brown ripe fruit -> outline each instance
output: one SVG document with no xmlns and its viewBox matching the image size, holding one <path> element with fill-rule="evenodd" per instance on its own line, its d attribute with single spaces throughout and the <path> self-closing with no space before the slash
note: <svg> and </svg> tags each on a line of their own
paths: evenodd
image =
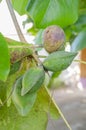
<svg viewBox="0 0 86 130">
<path fill-rule="evenodd" d="M 44 47 L 47 52 L 51 53 L 59 49 L 61 45 L 65 42 L 65 35 L 63 29 L 58 26 L 54 25 L 50 26 L 49 26 L 44 30 L 43 37 L 43 41 Z"/>
</svg>

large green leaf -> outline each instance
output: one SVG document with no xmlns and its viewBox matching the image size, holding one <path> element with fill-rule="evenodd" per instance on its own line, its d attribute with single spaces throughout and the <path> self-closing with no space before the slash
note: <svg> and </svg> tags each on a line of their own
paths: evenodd
<svg viewBox="0 0 86 130">
<path fill-rule="evenodd" d="M 58 119 L 60 115 L 58 109 L 57 110 L 56 106 L 51 98 L 51 96 L 49 94 L 48 90 L 44 86 L 39 90 L 38 95 L 36 101 L 30 112 L 26 115 L 28 116 L 23 117 L 19 115 L 12 103 L 11 104 L 8 108 L 5 104 L 5 106 L 0 107 L 0 129 L 3 130 L 25 130 L 23 129 L 28 130 L 46 130 L 48 119 L 47 113 L 50 113 L 52 117 L 52 118 L 57 119 Z M 0 82 L 0 98 L 2 93 L 2 97 L 4 101 L 6 97 L 5 96 L 5 92 L 7 85 L 2 82 Z M 1 89 L 4 88 L 4 90 Z"/>
<path fill-rule="evenodd" d="M 46 130 L 47 122 L 48 122 L 48 118 L 46 112 L 45 113 L 44 109 L 41 108 L 38 102 L 37 100 L 34 106 L 31 111 L 26 115 L 28 116 L 23 117 L 20 115 L 18 113 L 14 105 L 13 104 L 12 102 L 11 105 L 8 107 L 5 105 L 1 107 L 0 105 L 0 130 L 25 130 L 23 129 L 28 130 Z M 7 84 L 4 83 L 0 81 L 0 98 L 3 102 L 5 100 L 6 96 L 6 88 L 8 87 Z"/>
<path fill-rule="evenodd" d="M 29 0 L 12 0 L 12 3 L 14 8 L 20 15 L 24 15 L 26 11 L 25 10 L 26 7 Z"/>
<path fill-rule="evenodd" d="M 0 0 L 1 3 L 2 0 Z"/>
<path fill-rule="evenodd" d="M 42 0 L 44 1 L 38 0 L 29 0 L 27 8 L 26 8 L 29 14 L 32 18 L 34 21 L 36 25 L 36 27 L 40 28 L 44 28 L 48 26 L 53 24 L 57 25 L 61 25 L 59 26 L 64 27 L 72 24 L 77 20 L 78 16 L 78 5 L 79 1 L 77 0 L 64 0 L 66 1 L 62 0 Z"/>
<path fill-rule="evenodd" d="M 49 112 L 54 119 L 58 119 L 60 115 L 58 109 L 57 110 L 56 106 L 53 101 L 52 98 L 49 93 L 47 89 L 43 86 L 38 92 L 37 98 L 35 103 L 31 110 L 27 115 L 28 116 L 23 117 L 20 115 L 18 113 L 13 104 L 12 102 L 9 107 L 5 106 L 7 105 L 0 107 L 0 129 L 3 130 L 25 130 L 23 129 L 28 130 L 46 130 L 48 119 L 48 114 Z M 2 102 L 4 99 L 5 101 L 6 96 L 5 95 L 6 89 L 8 86 L 2 82 L 0 82 L 0 96 L 1 100 L 3 98 Z M 9 82 L 9 79 L 8 80 Z"/>
<path fill-rule="evenodd" d="M 13 97 L 9 96 L 11 97 L 8 96 L 12 93 L 14 84 L 16 80 L 17 79 L 25 73 L 28 65 L 29 63 L 29 66 L 31 61 L 29 60 L 28 62 L 27 58 L 26 58 L 22 59 L 22 60 L 11 65 L 11 67 L 9 75 L 6 82 L 7 88 L 7 93 L 6 91 L 7 95 L 7 99 L 9 97 L 9 100 L 7 100 L 7 106 L 10 106 L 11 102 L 11 98 Z"/>
<path fill-rule="evenodd" d="M 6 81 L 8 75 L 10 70 L 10 55 L 9 54 L 7 42 L 6 42 L 4 37 L 3 37 L 1 33 L 0 34 L 0 80 L 5 81 Z"/>
<path fill-rule="evenodd" d="M 10 107 L 2 107 L 2 109 L 0 111 L 0 130 L 25 130 L 23 129 L 28 130 L 46 130 L 48 119 L 47 120 L 47 115 L 45 111 L 41 110 L 41 109 L 39 106 L 36 110 L 36 106 L 32 109 L 30 113 L 25 117 L 21 117 L 17 112 L 14 106 L 13 107 L 12 103 Z"/>
<path fill-rule="evenodd" d="M 59 51 L 55 52 L 51 54 L 44 60 L 43 64 L 46 69 L 51 71 L 55 72 L 59 71 L 57 72 L 64 70 L 65 69 L 70 65 L 77 53 L 69 52 L 62 51 Z"/>
<path fill-rule="evenodd" d="M 56 119 L 58 119 L 60 117 L 60 113 L 58 109 L 58 105 L 56 108 L 56 105 L 53 99 L 52 98 L 52 97 L 49 92 L 47 88 L 44 86 L 43 86 L 38 93 L 38 96 L 37 101 L 39 105 L 41 108 L 42 109 L 51 115 L 51 118 Z"/>
<path fill-rule="evenodd" d="M 35 93 L 27 93 L 26 95 L 22 96 L 21 95 L 22 82 L 22 78 L 19 78 L 16 82 L 14 86 L 14 90 L 12 95 L 12 99 L 14 103 L 15 106 L 20 114 L 20 115 L 25 116 L 26 116 L 33 106 L 35 102 L 37 94 Z"/>
<path fill-rule="evenodd" d="M 85 48 L 86 48 L 86 30 L 82 30 L 84 31 L 80 32 L 73 42 L 71 46 L 71 50 L 74 51 L 79 51 Z"/>
</svg>

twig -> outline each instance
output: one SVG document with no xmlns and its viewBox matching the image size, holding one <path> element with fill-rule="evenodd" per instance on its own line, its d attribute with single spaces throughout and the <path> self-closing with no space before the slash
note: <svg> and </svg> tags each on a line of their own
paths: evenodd
<svg viewBox="0 0 86 130">
<path fill-rule="evenodd" d="M 38 55 L 39 58 L 46 58 L 48 56 L 42 55 Z"/>
<path fill-rule="evenodd" d="M 19 46 L 21 45 L 17 45 L 11 46 L 13 45 L 8 45 L 8 48 L 32 48 L 36 49 L 37 48 L 41 48 L 41 46 L 39 45 L 23 45 Z"/>
<path fill-rule="evenodd" d="M 24 37 L 24 35 L 23 35 L 19 25 L 16 18 L 13 8 L 11 2 L 11 0 L 6 0 L 7 5 L 12 18 L 16 31 L 19 37 L 20 41 L 25 42 L 27 42 Z"/>
<path fill-rule="evenodd" d="M 86 61 L 76 60 L 73 61 L 78 62 L 83 64 L 86 64 Z"/>
<path fill-rule="evenodd" d="M 46 89 L 48 93 L 51 98 L 51 99 L 53 102 L 58 111 L 66 125 L 69 129 L 69 130 L 73 130 L 72 129 L 69 124 L 65 117 L 64 116 L 59 106 L 57 105 L 52 97 L 53 95 L 50 94 L 47 88 Z M 51 104 L 51 101 L 50 102 Z"/>
</svg>

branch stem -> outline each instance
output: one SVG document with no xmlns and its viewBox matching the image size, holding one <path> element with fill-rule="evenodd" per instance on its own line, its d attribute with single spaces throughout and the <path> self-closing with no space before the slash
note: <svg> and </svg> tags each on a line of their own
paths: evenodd
<svg viewBox="0 0 86 130">
<path fill-rule="evenodd" d="M 81 64 L 86 64 L 86 61 L 78 60 L 73 60 L 76 62 L 83 63 Z"/>
<path fill-rule="evenodd" d="M 22 32 L 18 23 L 17 19 L 15 15 L 15 13 L 12 6 L 11 0 L 6 0 L 7 5 L 11 16 L 15 27 L 17 33 L 19 37 L 20 41 L 25 42 L 26 42 L 26 41 L 23 34 L 22 33 Z"/>
<path fill-rule="evenodd" d="M 73 130 L 72 129 L 69 123 L 66 119 L 60 108 L 56 103 L 54 99 L 52 98 L 50 93 L 49 92 L 47 88 L 46 89 L 48 93 L 51 98 L 51 99 L 53 102 L 59 113 L 66 125 L 69 129 L 69 130 Z"/>
<path fill-rule="evenodd" d="M 41 46 L 36 45 L 32 45 L 28 44 L 30 45 L 26 45 L 18 46 L 20 45 L 11 46 L 13 45 L 8 45 L 8 48 L 35 48 L 33 49 L 37 48 L 41 48 Z"/>
</svg>

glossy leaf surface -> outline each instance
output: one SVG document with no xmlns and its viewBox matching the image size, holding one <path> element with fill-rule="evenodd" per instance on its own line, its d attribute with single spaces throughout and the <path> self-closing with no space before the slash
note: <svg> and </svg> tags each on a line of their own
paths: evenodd
<svg viewBox="0 0 86 130">
<path fill-rule="evenodd" d="M 42 0 L 44 1 L 38 0 L 29 0 L 27 8 L 27 10 L 32 19 L 34 20 L 36 27 L 40 28 L 44 28 L 50 25 L 61 25 L 59 26 L 64 27 L 72 24 L 77 20 L 78 16 L 78 2 L 80 1 L 76 0 L 64 0 L 66 1 L 62 0 Z"/>
</svg>

